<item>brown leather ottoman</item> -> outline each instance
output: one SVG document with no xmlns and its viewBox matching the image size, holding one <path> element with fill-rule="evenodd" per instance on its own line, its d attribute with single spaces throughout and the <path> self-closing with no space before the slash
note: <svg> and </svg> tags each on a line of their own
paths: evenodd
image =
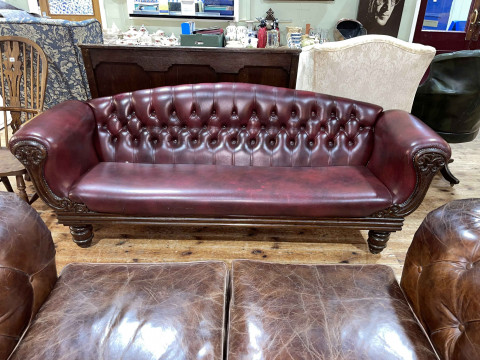
<svg viewBox="0 0 480 360">
<path fill-rule="evenodd" d="M 225 263 L 216 261 L 183 263 L 133 264 L 73 264 L 66 266 L 57 280 L 54 257 L 55 251 L 51 234 L 34 209 L 13 194 L 3 192 L 0 196 L 0 359 L 21 360 L 60 360 L 197 359 L 223 359 L 224 329 L 226 308 L 227 268 Z M 11 357 L 8 356 L 18 342 L 18 346 Z M 22 333 L 26 326 L 30 326 L 21 340 Z"/>
<path fill-rule="evenodd" d="M 50 297 L 43 306 L 12 359 L 66 360 L 105 359 L 222 359 L 223 337 L 224 333 L 223 322 L 227 273 L 226 265 L 220 261 L 199 263 L 128 264 L 73 264 L 66 267 L 60 276 Z"/>
<path fill-rule="evenodd" d="M 288 265 L 242 260 L 233 261 L 231 277 L 231 292 L 228 355 L 228 360 L 277 359 L 346 359 L 438 359 L 430 343 L 414 316 L 390 268 L 386 266 L 376 265 L 355 266 L 349 265 Z"/>
</svg>

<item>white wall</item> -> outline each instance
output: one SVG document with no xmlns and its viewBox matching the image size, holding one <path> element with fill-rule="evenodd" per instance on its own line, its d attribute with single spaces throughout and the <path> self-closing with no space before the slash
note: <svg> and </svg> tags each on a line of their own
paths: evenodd
<svg viewBox="0 0 480 360">
<path fill-rule="evenodd" d="M 28 0 L 4 0 L 5 2 L 10 4 L 18 8 L 22 9 L 26 11 L 29 11 L 28 2 Z"/>
<path fill-rule="evenodd" d="M 356 18 L 359 0 L 310 1 L 281 1 L 259 0 L 240 0 L 240 19 L 247 20 L 265 16 L 266 11 L 270 8 L 274 10 L 275 16 L 282 21 L 289 21 L 280 24 L 281 31 L 284 32 L 285 26 L 292 25 L 305 27 L 305 23 L 310 23 L 312 27 L 326 28 L 332 30 L 339 19 L 344 18 Z M 160 19 L 148 19 L 144 18 L 128 19 L 126 0 L 104 0 L 107 26 L 111 28 L 113 21 L 121 29 L 125 31 L 131 25 L 139 26 L 143 24 L 151 31 L 162 29 L 169 33 L 174 32 L 179 35 L 181 21 Z M 408 40 L 415 10 L 416 0 L 406 0 L 399 32 L 399 39 Z M 228 25 L 226 21 L 215 22 L 211 21 L 196 21 L 196 27 L 219 26 L 223 27 Z"/>
</svg>

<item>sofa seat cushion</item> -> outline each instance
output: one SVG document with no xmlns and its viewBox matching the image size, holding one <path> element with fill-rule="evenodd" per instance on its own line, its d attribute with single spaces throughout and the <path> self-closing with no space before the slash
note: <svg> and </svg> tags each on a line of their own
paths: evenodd
<svg viewBox="0 0 480 360">
<path fill-rule="evenodd" d="M 337 217 L 363 217 L 386 208 L 392 204 L 392 198 L 389 190 L 364 166 L 296 167 L 268 167 L 177 164 L 153 164 L 104 162 L 97 165 L 83 176 L 70 190 L 69 196 L 73 201 L 84 203 L 91 211 L 142 216 L 219 216 L 238 215 L 242 216 Z"/>
<path fill-rule="evenodd" d="M 14 354 L 11 360 L 74 360 L 97 359 L 111 360 L 128 359 L 142 360 L 159 359 L 223 359 L 225 296 L 227 285 L 227 268 L 223 262 L 210 261 L 193 263 L 138 264 L 72 264 L 65 268 L 49 298 L 43 306 Z"/>
<path fill-rule="evenodd" d="M 244 260 L 235 260 L 232 267 L 228 346 L 229 360 L 246 359 L 358 359 L 399 359 L 437 359 L 429 341 L 414 316 L 390 268 L 382 265 L 286 265 Z"/>
</svg>

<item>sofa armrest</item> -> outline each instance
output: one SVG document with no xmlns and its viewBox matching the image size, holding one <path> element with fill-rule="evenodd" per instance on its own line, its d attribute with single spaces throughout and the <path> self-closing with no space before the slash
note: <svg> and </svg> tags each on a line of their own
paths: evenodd
<svg viewBox="0 0 480 360">
<path fill-rule="evenodd" d="M 0 360 L 6 360 L 19 340 L 22 334 L 50 293 L 56 283 L 57 275 L 55 263 L 55 249 L 50 232 L 35 210 L 13 193 L 1 192 L 0 197 Z"/>
<path fill-rule="evenodd" d="M 377 178 L 381 180 L 391 191 L 393 204 L 402 208 L 397 210 L 398 214 L 404 216 L 415 210 L 423 199 L 433 177 L 450 159 L 451 151 L 449 146 L 442 138 L 426 125 L 414 116 L 404 111 L 398 110 L 390 110 L 384 112 L 377 121 L 375 128 L 374 148 L 367 166 Z"/>
<path fill-rule="evenodd" d="M 429 213 L 417 231 L 407 253 L 400 285 L 413 309 L 442 359 L 480 359 L 480 282 L 480 230 L 479 225 L 480 199 L 470 199 L 453 201 Z"/>
<path fill-rule="evenodd" d="M 82 175 L 99 162 L 94 145 L 93 138 L 95 123 L 93 112 L 89 106 L 82 102 L 73 100 L 57 105 L 36 117 L 17 131 L 10 141 L 10 148 L 12 152 L 24 165 L 32 178 L 37 192 L 47 204 L 56 209 L 70 210 L 71 202 L 68 201 L 69 190 L 73 183 Z"/>
</svg>

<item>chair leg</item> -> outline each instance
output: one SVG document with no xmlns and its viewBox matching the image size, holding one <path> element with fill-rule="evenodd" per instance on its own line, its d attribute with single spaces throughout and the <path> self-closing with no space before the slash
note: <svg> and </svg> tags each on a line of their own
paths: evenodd
<svg viewBox="0 0 480 360">
<path fill-rule="evenodd" d="M 38 193 L 35 192 L 32 196 L 28 203 L 31 205 L 32 204 L 36 201 L 39 197 Z"/>
<path fill-rule="evenodd" d="M 449 169 L 448 164 L 445 164 L 445 165 L 440 171 L 445 180 L 447 180 L 450 184 L 452 186 L 459 184 L 460 181 L 451 173 Z"/>
<path fill-rule="evenodd" d="M 27 194 L 25 190 L 26 188 L 25 183 L 23 177 L 23 175 L 18 175 L 16 176 L 17 188 L 19 192 L 19 195 L 21 199 L 28 203 L 28 198 Z"/>
<path fill-rule="evenodd" d="M 9 180 L 8 177 L 4 176 L 6 177 L 1 177 L 1 180 L 5 187 L 8 192 L 14 192 Z"/>
</svg>

